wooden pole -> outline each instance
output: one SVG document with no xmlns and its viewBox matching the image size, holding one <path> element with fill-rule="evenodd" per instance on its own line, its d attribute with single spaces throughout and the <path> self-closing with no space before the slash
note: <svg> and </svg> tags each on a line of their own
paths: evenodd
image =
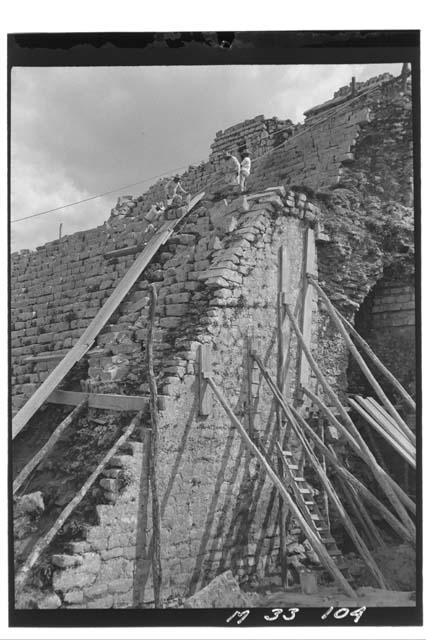
<svg viewBox="0 0 426 640">
<path fill-rule="evenodd" d="M 310 463 L 316 472 L 328 496 L 338 513 L 344 527 L 354 543 L 365 563 L 381 588 L 387 589 L 386 583 L 373 557 L 351 521 L 333 486 L 324 471 L 313 450 L 304 435 L 297 421 L 298 420 L 305 422 L 296 410 L 287 403 L 258 356 L 255 356 L 257 362 L 262 371 L 262 373 L 272 392 L 291 424 L 302 446 L 305 451 Z M 281 449 L 282 456 L 284 455 Z"/>
<path fill-rule="evenodd" d="M 278 250 L 278 272 L 277 295 L 277 385 L 282 390 L 284 383 L 284 345 L 283 322 L 283 306 L 282 302 L 284 286 L 284 247 L 281 245 Z M 286 506 L 281 495 L 279 495 L 278 508 L 279 533 L 280 543 L 280 558 L 281 578 L 284 589 L 288 589 L 287 570 L 287 553 L 286 549 L 287 541 L 286 523 L 287 517 L 287 511 Z M 280 405 L 276 401 L 276 417 L 277 431 L 280 442 L 284 440 L 282 415 Z M 279 455 L 277 457 L 277 466 L 279 478 L 283 479 L 283 463 Z M 250 345 L 249 357 L 252 358 Z"/>
<path fill-rule="evenodd" d="M 303 390 L 306 395 L 318 406 L 331 423 L 335 425 L 338 430 L 352 447 L 355 453 L 366 462 L 363 452 L 353 437 L 341 423 L 337 419 L 323 402 L 311 391 L 304 386 Z M 416 504 L 411 499 L 386 471 L 385 471 L 388 481 L 399 498 L 406 507 L 415 515 L 416 513 Z"/>
<path fill-rule="evenodd" d="M 348 332 L 358 344 L 364 352 L 370 359 L 373 363 L 393 386 L 407 405 L 412 411 L 416 411 L 416 403 L 401 384 L 389 370 L 381 361 L 368 344 L 360 335 L 349 321 L 335 308 L 336 313 L 344 326 Z"/>
<path fill-rule="evenodd" d="M 328 497 L 327 492 L 323 488 L 323 494 L 324 512 L 328 528 L 330 528 L 329 506 L 328 501 Z M 321 415 L 318 417 L 319 435 L 321 439 L 325 445 L 325 436 L 324 419 Z M 321 459 L 321 464 L 324 471 L 327 475 L 327 468 L 326 459 L 323 453 Z"/>
<path fill-rule="evenodd" d="M 233 424 L 237 429 L 244 443 L 252 452 L 263 466 L 267 474 L 279 492 L 287 503 L 293 515 L 300 525 L 310 543 L 324 565 L 335 578 L 343 589 L 345 593 L 351 597 L 355 597 L 355 592 L 344 577 L 320 540 L 308 525 L 299 509 L 292 499 L 284 485 L 255 444 L 249 437 L 243 426 L 235 415 L 230 406 L 210 376 L 206 379 Z"/>
<path fill-rule="evenodd" d="M 24 467 L 13 482 L 13 494 L 15 495 L 27 478 L 53 448 L 56 443 L 65 431 L 82 412 L 84 408 L 88 405 L 88 397 L 76 407 L 71 412 L 60 424 L 51 435 L 45 444 L 29 462 Z"/>
<path fill-rule="evenodd" d="M 40 538 L 20 570 L 16 575 L 15 584 L 16 589 L 22 587 L 29 575 L 31 569 L 44 550 L 50 543 L 75 509 L 82 500 L 110 460 L 128 439 L 140 422 L 142 415 L 142 410 L 133 419 L 125 431 L 116 442 L 100 462 L 75 496 L 63 510 L 53 525 L 45 535 Z"/>
<path fill-rule="evenodd" d="M 151 436 L 151 456 L 149 468 L 149 473 L 151 489 L 152 505 L 153 545 L 152 563 L 153 579 L 154 601 L 155 608 L 161 608 L 161 588 L 162 578 L 161 555 L 160 526 L 160 510 L 158 496 L 156 476 L 156 472 L 158 461 L 158 396 L 153 364 L 154 360 L 153 355 L 153 335 L 154 329 L 157 298 L 157 292 L 154 284 L 152 284 L 150 290 L 150 307 L 149 322 L 147 336 L 147 353 L 148 379 L 150 390 L 150 402 L 151 424 L 152 433 Z"/>
<path fill-rule="evenodd" d="M 316 281 L 316 280 L 308 275 L 307 277 L 309 282 L 313 287 L 324 302 L 331 318 L 342 336 L 349 351 L 359 366 L 377 395 L 389 413 L 394 419 L 403 432 L 412 444 L 415 444 L 415 436 L 406 424 L 387 397 L 386 395 L 366 364 L 364 360 L 355 346 L 337 314 L 331 302 L 326 294 Z"/>
<path fill-rule="evenodd" d="M 252 340 L 251 336 L 247 336 L 247 349 L 246 353 L 247 365 L 247 389 L 248 429 L 248 433 L 252 439 L 254 435 L 253 410 L 253 394 L 252 385 L 253 379 L 252 372 L 252 358 L 251 354 L 252 346 Z"/>
<path fill-rule="evenodd" d="M 338 409 L 342 419 L 346 426 L 358 443 L 361 450 L 365 457 L 365 461 L 369 464 L 376 479 L 382 488 L 389 501 L 393 506 L 407 529 L 415 535 L 415 527 L 413 523 L 400 500 L 393 489 L 389 481 L 389 477 L 379 465 L 357 430 L 349 415 L 341 403 L 338 397 L 329 384 L 320 370 L 310 351 L 307 347 L 293 314 L 288 305 L 286 305 L 288 316 L 310 364 L 317 378 L 332 401 Z"/>
</svg>

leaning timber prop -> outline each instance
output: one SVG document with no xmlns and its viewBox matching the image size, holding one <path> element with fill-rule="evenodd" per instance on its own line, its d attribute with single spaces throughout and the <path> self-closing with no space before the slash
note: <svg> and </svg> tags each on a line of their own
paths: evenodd
<svg viewBox="0 0 426 640">
<path fill-rule="evenodd" d="M 298 412 L 288 404 L 269 374 L 260 358 L 257 354 L 252 354 L 259 367 L 265 380 L 290 423 L 308 457 L 309 462 L 314 469 L 330 500 L 336 509 L 345 528 L 355 545 L 368 568 L 381 588 L 387 589 L 387 585 L 383 576 L 373 557 L 351 521 L 333 486 L 330 481 L 296 420 L 295 416 L 299 416 Z M 277 447 L 284 458 L 284 455 L 278 443 Z"/>
<path fill-rule="evenodd" d="M 402 431 L 413 445 L 415 445 L 415 437 L 413 433 L 389 400 L 379 384 L 366 364 L 364 360 L 355 346 L 336 312 L 332 303 L 326 294 L 315 279 L 311 275 L 307 274 L 307 279 L 310 284 L 315 290 L 324 303 L 334 324 L 341 334 L 349 351 L 386 409 L 396 422 Z"/>
<path fill-rule="evenodd" d="M 265 457 L 251 439 L 242 425 L 232 410 L 229 404 L 213 380 L 211 375 L 207 375 L 206 380 L 235 427 L 236 427 L 242 438 L 244 443 L 260 462 L 280 494 L 289 506 L 292 513 L 295 518 L 299 523 L 310 543 L 324 565 L 340 585 L 348 596 L 353 597 L 356 595 L 354 591 L 348 582 L 342 574 L 334 561 L 330 556 L 318 537 L 311 529 L 304 518 L 301 512 L 289 494 L 283 483 L 268 462 Z"/>
<path fill-rule="evenodd" d="M 306 344 L 299 328 L 296 320 L 288 304 L 286 306 L 287 315 L 289 319 L 314 373 L 333 403 L 337 408 L 346 427 L 357 442 L 377 481 L 407 529 L 415 536 L 415 527 L 406 510 L 390 484 L 389 477 L 379 465 L 370 450 L 365 443 L 355 426 L 346 410 L 320 370 L 316 362 Z"/>
<path fill-rule="evenodd" d="M 327 406 L 323 403 L 321 399 L 310 390 L 305 387 L 301 387 L 303 391 L 312 402 L 317 405 L 330 422 L 347 441 L 351 446 L 354 452 L 355 453 L 368 464 L 368 462 L 364 457 L 359 445 L 348 431 L 337 419 Z M 395 481 L 392 477 L 387 474 L 387 478 L 392 488 L 406 508 L 408 508 L 414 516 L 416 513 L 416 505 L 413 501 Z"/>
<path fill-rule="evenodd" d="M 15 588 L 17 589 L 23 586 L 29 576 L 30 571 L 41 554 L 50 543 L 75 509 L 83 499 L 89 490 L 111 459 L 128 439 L 139 424 L 143 414 L 142 410 L 133 419 L 122 435 L 118 439 L 94 470 L 78 492 L 63 510 L 53 525 L 46 534 L 39 539 L 35 546 L 16 576 L 15 581 Z"/>
<path fill-rule="evenodd" d="M 148 377 L 150 392 L 151 436 L 151 453 L 149 465 L 149 480 L 151 487 L 152 524 L 153 530 L 152 537 L 153 545 L 152 564 L 153 580 L 154 602 L 155 608 L 161 608 L 161 587 L 162 581 L 161 548 L 160 532 L 161 528 L 160 519 L 160 511 L 157 484 L 158 442 L 159 432 L 158 425 L 159 421 L 158 416 L 158 395 L 156 382 L 154 373 L 153 338 L 157 300 L 157 293 L 155 285 L 152 283 L 150 291 L 150 300 L 149 323 L 147 337 L 147 355 Z"/>
<path fill-rule="evenodd" d="M 368 402 L 360 396 L 356 396 L 356 399 L 350 398 L 348 400 L 350 404 L 368 424 L 372 426 L 392 447 L 396 452 L 400 454 L 409 465 L 416 470 L 416 461 L 415 450 L 401 433 L 402 439 L 395 429 L 391 434 L 387 428 L 388 423 L 381 419 L 381 414 L 371 415 L 371 408 Z"/>
<path fill-rule="evenodd" d="M 54 431 L 45 444 L 24 467 L 13 482 L 13 494 L 15 495 L 22 485 L 32 472 L 53 448 L 56 443 L 65 431 L 83 411 L 88 406 L 88 399 L 86 398 L 66 417 Z"/>
</svg>

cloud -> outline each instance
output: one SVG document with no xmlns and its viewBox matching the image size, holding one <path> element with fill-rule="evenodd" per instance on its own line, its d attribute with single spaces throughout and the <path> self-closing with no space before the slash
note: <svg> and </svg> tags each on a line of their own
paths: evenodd
<svg viewBox="0 0 426 640">
<path fill-rule="evenodd" d="M 11 167 L 12 199 L 11 218 L 19 218 L 135 182 L 207 159 L 216 131 L 260 114 L 301 121 L 306 109 L 331 97 L 334 91 L 350 81 L 352 74 L 362 80 L 387 70 L 398 74 L 401 65 L 253 66 L 14 68 L 12 73 L 11 132 Z M 12 249 L 30 248 L 57 237 L 59 224 L 62 220 L 67 233 L 101 224 L 108 216 L 117 196 L 112 196 L 12 225 Z M 129 191 L 139 195 L 149 186 L 149 182 Z"/>
</svg>

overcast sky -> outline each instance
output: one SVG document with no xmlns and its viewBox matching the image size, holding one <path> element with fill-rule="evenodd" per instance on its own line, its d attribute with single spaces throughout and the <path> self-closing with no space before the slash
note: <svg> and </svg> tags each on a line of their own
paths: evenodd
<svg viewBox="0 0 426 640">
<path fill-rule="evenodd" d="M 294 122 L 303 122 L 303 111 L 330 98 L 339 87 L 349 83 L 352 75 L 361 81 L 387 71 L 398 76 L 402 64 L 371 65 L 144 67 L 14 68 L 12 72 L 11 116 L 11 220 L 16 219 L 79 200 L 132 183 L 146 181 L 138 186 L 122 190 L 121 194 L 140 195 L 155 181 L 152 177 L 207 160 L 216 131 L 261 114 L 270 117 L 289 118 Z M 11 224 L 12 251 L 37 246 L 58 237 L 59 223 L 63 223 L 62 235 L 103 224 L 121 192 L 28 220 Z"/>
</svg>

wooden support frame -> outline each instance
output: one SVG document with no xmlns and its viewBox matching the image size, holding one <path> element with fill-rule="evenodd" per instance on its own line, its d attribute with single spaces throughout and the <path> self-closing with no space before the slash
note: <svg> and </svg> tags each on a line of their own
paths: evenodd
<svg viewBox="0 0 426 640">
<path fill-rule="evenodd" d="M 296 334 L 300 342 L 314 373 L 333 403 L 339 411 L 342 419 L 347 429 L 355 439 L 363 455 L 364 459 L 370 467 L 377 481 L 407 529 L 415 536 L 415 527 L 406 510 L 389 481 L 389 477 L 379 465 L 357 430 L 349 415 L 343 406 L 338 397 L 326 380 L 306 344 L 292 312 L 287 304 L 287 313 Z"/>
<path fill-rule="evenodd" d="M 299 509 L 292 499 L 284 485 L 258 448 L 250 438 L 243 426 L 235 415 L 230 406 L 210 376 L 207 379 L 208 383 L 233 424 L 237 429 L 244 443 L 256 457 L 264 468 L 266 473 L 288 505 L 293 515 L 300 525 L 310 543 L 324 565 L 334 577 L 348 596 L 352 597 L 356 596 L 355 592 L 342 574 L 322 543 L 319 540 L 317 536 L 310 528 Z"/>
<path fill-rule="evenodd" d="M 325 404 L 310 390 L 304 387 L 303 390 L 306 395 L 315 403 L 333 425 L 337 428 L 339 432 L 351 446 L 354 452 L 362 459 L 364 459 L 362 451 L 358 443 L 345 427 L 341 424 Z M 410 511 L 411 513 L 416 514 L 416 505 L 411 499 L 384 469 L 383 470 L 386 474 L 388 481 L 399 498 Z"/>
<path fill-rule="evenodd" d="M 136 259 L 110 296 L 73 347 L 53 370 L 14 417 L 12 423 L 12 439 L 20 432 L 34 414 L 47 399 L 71 369 L 85 354 L 91 347 L 97 336 L 118 306 L 123 300 L 159 249 L 168 239 L 172 234 L 175 227 L 204 196 L 204 192 L 200 192 L 190 202 L 185 213 L 181 218 L 171 221 L 166 221 L 154 235 L 146 247 Z"/>
<path fill-rule="evenodd" d="M 51 528 L 38 541 L 30 554 L 17 574 L 15 580 L 15 589 L 21 588 L 28 578 L 31 569 L 44 550 L 50 543 L 75 509 L 80 503 L 89 490 L 111 459 L 128 439 L 140 422 L 143 412 L 139 412 L 133 419 L 129 425 L 113 446 L 103 458 L 75 496 L 62 511 Z"/>
<path fill-rule="evenodd" d="M 398 518 L 397 518 L 380 502 L 368 488 L 344 467 L 340 463 L 332 447 L 327 447 L 311 427 L 303 419 L 300 423 L 305 432 L 313 441 L 318 449 L 323 453 L 327 460 L 348 485 L 354 487 L 364 498 L 368 503 L 375 507 L 378 511 L 403 541 L 415 543 L 415 536 L 404 527 Z"/>
<path fill-rule="evenodd" d="M 389 400 L 379 384 L 366 364 L 364 360 L 352 341 L 336 312 L 333 305 L 326 294 L 313 277 L 307 276 L 309 282 L 326 305 L 327 309 L 332 320 L 344 339 L 346 346 L 363 373 L 388 412 L 392 416 L 408 439 L 415 445 L 415 436 L 398 413 Z"/>
<path fill-rule="evenodd" d="M 211 413 L 212 407 L 212 394 L 207 381 L 207 377 L 212 374 L 211 365 L 211 354 L 210 345 L 206 344 L 202 344 L 199 348 L 199 370 L 198 374 L 199 382 L 199 416 L 207 416 Z"/>
<path fill-rule="evenodd" d="M 292 427 L 298 438 L 308 458 L 327 494 L 338 513 L 344 527 L 354 543 L 369 570 L 375 578 L 380 588 L 388 588 L 380 570 L 370 552 L 351 521 L 333 486 L 324 471 L 313 450 L 304 435 L 298 423 L 299 420 L 305 422 L 298 412 L 288 404 L 274 383 L 272 379 L 259 357 L 255 355 L 256 360 L 270 389 L 291 423 Z"/>
<path fill-rule="evenodd" d="M 54 431 L 44 445 L 24 467 L 13 482 L 13 494 L 15 495 L 22 485 L 32 472 L 48 454 L 65 431 L 83 411 L 88 406 L 88 399 L 86 398 L 74 409 L 71 412 L 60 424 Z"/>
</svg>

